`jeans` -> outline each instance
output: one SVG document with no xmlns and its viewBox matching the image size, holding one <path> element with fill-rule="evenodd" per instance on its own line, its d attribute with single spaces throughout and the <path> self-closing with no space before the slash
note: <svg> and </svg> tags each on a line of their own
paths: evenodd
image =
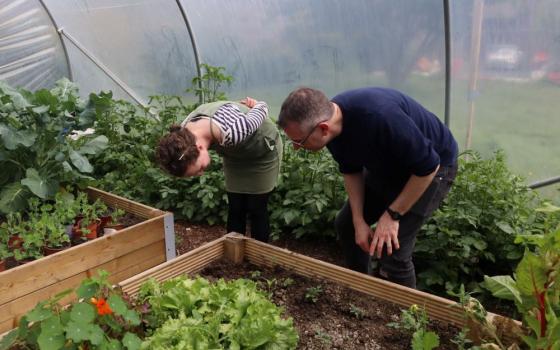
<svg viewBox="0 0 560 350">
<path fill-rule="evenodd" d="M 450 189 L 457 172 L 457 164 L 446 167 L 441 167 L 427 189 L 408 212 L 400 219 L 398 235 L 400 249 L 394 251 L 389 257 L 384 246 L 382 256 L 379 260 L 379 276 L 390 281 L 413 288 L 416 288 L 416 277 L 412 256 L 417 234 L 424 223 L 440 205 Z M 348 267 L 358 272 L 367 273 L 370 261 L 369 254 L 363 251 L 355 242 L 354 229 L 350 205 L 348 200 L 336 216 L 335 227 L 343 248 Z M 375 223 L 400 193 L 404 185 L 396 186 L 381 182 L 366 172 L 365 177 L 365 190 L 363 211 L 365 220 L 368 225 Z"/>
<path fill-rule="evenodd" d="M 270 193 L 258 194 L 248 194 L 227 192 L 229 205 L 228 206 L 227 231 L 245 234 L 247 217 L 249 218 L 251 225 L 251 237 L 260 241 L 268 242 L 270 233 L 270 229 L 267 205 Z"/>
</svg>

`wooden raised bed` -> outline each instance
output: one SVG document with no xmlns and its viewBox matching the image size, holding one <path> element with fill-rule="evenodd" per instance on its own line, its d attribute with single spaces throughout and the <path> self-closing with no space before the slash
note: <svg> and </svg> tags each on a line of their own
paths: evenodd
<svg viewBox="0 0 560 350">
<path fill-rule="evenodd" d="M 451 324 L 460 328 L 465 326 L 464 312 L 454 301 L 406 287 L 360 273 L 280 248 L 237 234 L 232 233 L 193 250 L 173 260 L 152 268 L 119 283 L 124 292 L 134 296 L 143 282 L 151 278 L 162 281 L 184 274 L 191 274 L 201 270 L 215 261 L 225 258 L 236 264 L 246 261 L 258 266 L 266 266 L 271 267 L 278 266 L 304 276 L 332 281 L 376 298 L 390 302 L 407 308 L 414 304 L 425 307 L 429 316 L 433 319 Z M 520 322 L 492 313 L 488 313 L 488 320 L 495 325 L 501 338 L 508 342 L 518 339 Z M 471 329 L 471 339 L 476 339 L 477 331 L 472 324 L 468 324 Z"/>
<path fill-rule="evenodd" d="M 110 207 L 119 208 L 138 217 L 146 220 L 111 235 L 104 236 L 23 265 L 4 271 L 0 273 L 0 334 L 15 328 L 20 317 L 35 306 L 39 302 L 67 289 L 78 287 L 83 279 L 95 275 L 97 270 L 103 269 L 110 273 L 110 282 L 117 283 L 175 257 L 175 244 L 173 215 L 91 187 L 87 191 L 91 200 L 100 199 Z"/>
</svg>

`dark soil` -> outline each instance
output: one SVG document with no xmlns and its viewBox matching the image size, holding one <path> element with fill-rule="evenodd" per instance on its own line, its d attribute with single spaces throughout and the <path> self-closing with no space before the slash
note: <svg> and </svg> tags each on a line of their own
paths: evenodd
<svg viewBox="0 0 560 350">
<path fill-rule="evenodd" d="M 209 279 L 222 278 L 226 279 L 249 278 L 257 281 L 263 290 L 270 294 L 274 303 L 284 308 L 286 317 L 292 317 L 300 338 L 298 349 L 410 349 L 411 334 L 406 331 L 390 328 L 386 324 L 398 321 L 401 311 L 400 307 L 328 281 L 308 278 L 283 269 L 256 266 L 246 263 L 235 267 L 226 262 L 216 262 L 203 270 L 200 274 Z M 297 240 L 285 239 L 272 242 L 271 244 L 309 256 L 343 266 L 343 258 L 335 241 L 322 238 L 315 238 L 311 240 Z M 175 227 L 177 238 L 177 248 L 179 255 L 226 234 L 225 228 L 220 226 L 195 225 L 177 220 Z M 430 322 L 430 328 L 440 336 L 440 349 L 454 349 L 458 347 L 450 341 L 460 330 L 439 322 Z M 320 288 L 316 302 L 311 301 L 306 295 Z"/>
</svg>

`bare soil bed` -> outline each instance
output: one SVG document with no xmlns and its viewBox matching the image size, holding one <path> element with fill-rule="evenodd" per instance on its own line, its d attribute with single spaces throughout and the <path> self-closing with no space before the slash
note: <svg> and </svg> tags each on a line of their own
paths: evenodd
<svg viewBox="0 0 560 350">
<path fill-rule="evenodd" d="M 372 297 L 328 281 L 308 278 L 280 268 L 272 268 L 257 266 L 247 263 L 232 266 L 231 262 L 221 261 L 212 264 L 199 273 L 200 275 L 211 280 L 222 278 L 228 280 L 240 278 L 252 279 L 257 282 L 262 290 L 268 293 L 275 304 L 284 308 L 286 316 L 292 317 L 300 338 L 298 349 L 410 349 L 411 334 L 409 332 L 388 327 L 386 323 L 398 321 L 401 312 L 399 307 Z M 440 336 L 440 349 L 453 349 L 457 347 L 450 341 L 460 330 L 444 323 L 433 321 L 428 327 Z"/>
<path fill-rule="evenodd" d="M 331 282 L 309 278 L 278 268 L 271 268 L 256 266 L 246 263 L 234 267 L 230 262 L 216 262 L 202 271 L 201 275 L 210 279 L 222 278 L 226 279 L 247 278 L 257 281 L 264 290 L 271 294 L 273 302 L 286 310 L 286 315 L 292 317 L 300 338 L 298 349 L 384 349 L 410 349 L 411 334 L 388 327 L 388 323 L 398 321 L 401 311 L 401 307 L 371 297 Z M 335 239 L 315 238 L 311 240 L 299 240 L 285 239 L 271 242 L 271 244 L 309 256 L 343 266 L 343 258 Z M 225 228 L 220 226 L 194 225 L 181 221 L 177 221 L 175 227 L 178 255 L 225 235 Z M 458 347 L 450 341 L 460 329 L 435 321 L 430 323 L 430 328 L 440 336 L 440 349 L 454 349 Z M 305 294 L 318 289 L 322 290 L 318 294 L 316 302 L 312 302 Z"/>
</svg>

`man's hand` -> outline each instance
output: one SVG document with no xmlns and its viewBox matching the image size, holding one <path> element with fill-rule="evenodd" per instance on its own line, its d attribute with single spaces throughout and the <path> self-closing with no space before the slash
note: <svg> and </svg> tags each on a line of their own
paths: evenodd
<svg viewBox="0 0 560 350">
<path fill-rule="evenodd" d="M 383 246 L 386 244 L 387 246 L 387 254 L 392 256 L 393 249 L 397 250 L 401 247 L 399 245 L 398 236 L 399 222 L 394 220 L 389 216 L 387 212 L 384 212 L 378 221 L 369 250 L 369 254 L 373 256 L 377 251 L 377 257 L 381 259 Z"/>
<path fill-rule="evenodd" d="M 355 234 L 355 243 L 365 252 L 369 252 L 370 248 L 370 242 L 372 235 L 373 237 L 373 232 L 369 225 L 363 220 L 358 221 L 360 222 L 354 222 Z"/>
<path fill-rule="evenodd" d="M 252 108 L 257 104 L 257 100 L 254 99 L 250 97 L 247 97 L 239 102 L 245 105 L 250 108 Z"/>
</svg>

